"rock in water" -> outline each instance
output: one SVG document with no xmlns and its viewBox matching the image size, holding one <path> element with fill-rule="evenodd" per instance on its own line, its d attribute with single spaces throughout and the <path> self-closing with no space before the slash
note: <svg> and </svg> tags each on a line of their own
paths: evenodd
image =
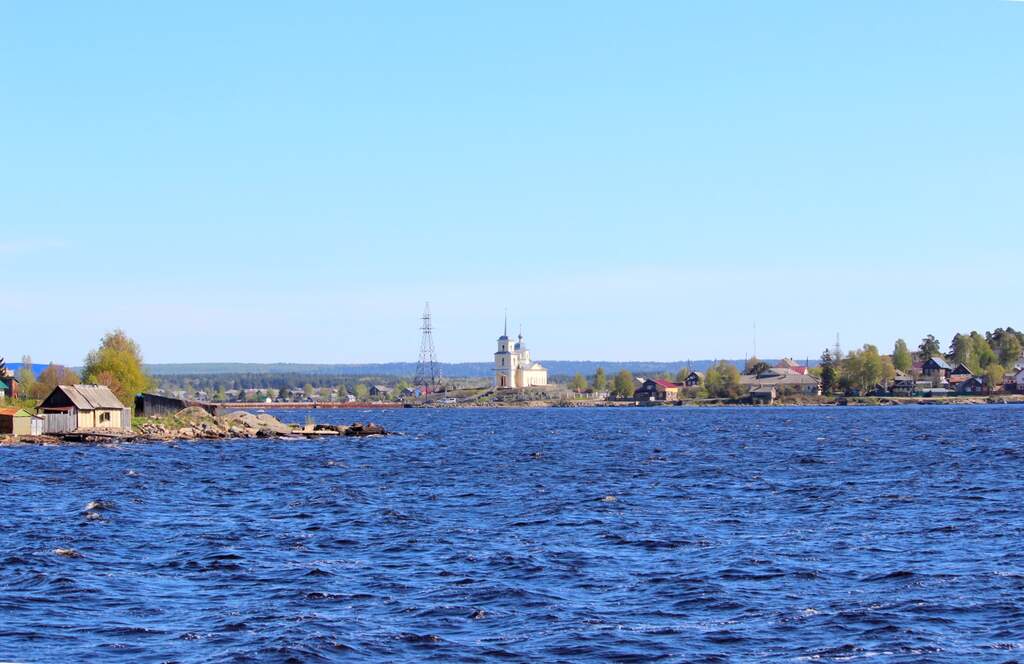
<svg viewBox="0 0 1024 664">
<path fill-rule="evenodd" d="M 83 512 L 90 512 L 113 509 L 115 505 L 111 502 L 102 500 L 94 500 L 87 503 L 83 509 Z"/>
<path fill-rule="evenodd" d="M 361 423 L 356 423 L 345 430 L 345 436 L 359 436 L 382 435 L 387 433 L 385 429 L 382 426 L 371 423 L 364 425 Z"/>
<path fill-rule="evenodd" d="M 277 435 L 289 435 L 293 433 L 292 428 L 273 417 L 265 413 L 257 416 L 257 419 L 260 425 L 261 430 L 269 431 Z"/>
<path fill-rule="evenodd" d="M 56 555 L 69 558 L 81 558 L 82 554 L 73 549 L 69 548 L 57 548 L 52 552 Z"/>
</svg>

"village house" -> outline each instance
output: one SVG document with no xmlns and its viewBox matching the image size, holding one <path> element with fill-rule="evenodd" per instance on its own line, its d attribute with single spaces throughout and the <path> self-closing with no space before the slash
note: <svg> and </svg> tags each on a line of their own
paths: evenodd
<svg viewBox="0 0 1024 664">
<path fill-rule="evenodd" d="M 14 400 L 19 398 L 19 382 L 9 370 L 4 375 L 0 375 L 0 399 L 9 399 Z"/>
<path fill-rule="evenodd" d="M 888 392 L 893 396 L 900 396 L 909 397 L 913 395 L 916 385 L 915 379 L 911 376 L 898 370 L 896 375 L 893 379 L 888 388 Z"/>
<path fill-rule="evenodd" d="M 754 404 L 773 404 L 777 397 L 777 390 L 775 386 L 771 385 L 757 385 L 752 388 L 748 395 L 749 400 Z"/>
<path fill-rule="evenodd" d="M 43 435 L 43 418 L 35 416 L 22 409 L 12 408 L 0 408 L 0 435 L 6 434 L 19 436 L 30 435 Z"/>
<path fill-rule="evenodd" d="M 376 399 L 384 399 L 389 398 L 393 392 L 393 389 L 383 385 L 372 385 L 369 389 L 369 395 Z"/>
<path fill-rule="evenodd" d="M 641 401 L 678 401 L 680 385 L 676 383 L 660 379 L 647 379 L 634 393 L 634 398 Z"/>
<path fill-rule="evenodd" d="M 819 381 L 811 375 L 803 374 L 788 368 L 772 368 L 755 375 L 741 375 L 740 384 L 752 392 L 763 387 L 774 387 L 777 394 L 789 391 L 807 396 L 821 396 L 821 387 Z"/>
<path fill-rule="evenodd" d="M 43 401 L 36 410 L 47 419 L 46 428 L 47 433 L 67 432 L 85 429 L 131 429 L 131 411 L 124 406 L 107 386 L 99 385 L 58 385 Z"/>
<path fill-rule="evenodd" d="M 981 377 L 971 376 L 965 380 L 959 381 L 956 390 L 958 394 L 967 395 L 980 395 L 988 392 L 985 382 Z"/>
<path fill-rule="evenodd" d="M 943 357 L 939 356 L 935 356 L 930 358 L 922 364 L 921 371 L 922 375 L 932 379 L 944 382 L 948 380 L 953 370 Z"/>
<path fill-rule="evenodd" d="M 781 369 L 788 369 L 796 373 L 803 375 L 807 375 L 808 371 L 807 367 L 799 364 L 791 358 L 784 358 L 776 364 L 774 368 Z"/>
<path fill-rule="evenodd" d="M 698 387 L 704 383 L 705 376 L 703 372 L 691 371 L 686 377 L 684 381 L 684 385 L 689 388 L 694 387 Z"/>
<path fill-rule="evenodd" d="M 959 385 L 971 379 L 974 375 L 972 371 L 964 364 L 960 363 L 952 370 L 949 376 L 949 384 L 952 389 L 958 389 Z"/>
<path fill-rule="evenodd" d="M 1024 368 L 1021 368 L 1016 374 L 1014 378 L 1013 385 L 1014 389 L 1019 393 L 1024 393 Z"/>
</svg>

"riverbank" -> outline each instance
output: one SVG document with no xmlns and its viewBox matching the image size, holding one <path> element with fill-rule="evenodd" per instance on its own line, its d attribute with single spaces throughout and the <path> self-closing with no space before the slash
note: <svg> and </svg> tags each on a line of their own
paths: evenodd
<svg viewBox="0 0 1024 664">
<path fill-rule="evenodd" d="M 237 411 L 214 417 L 201 408 L 191 406 L 171 416 L 133 419 L 131 430 L 109 429 L 81 429 L 73 432 L 39 436 L 11 435 L 0 437 L 0 444 L 36 444 L 53 445 L 77 443 L 152 442 L 179 440 L 255 439 L 264 438 L 296 439 L 334 436 L 357 437 L 389 434 L 383 427 L 372 423 L 355 423 L 348 425 L 317 424 L 310 422 L 304 425 L 289 425 L 266 413 L 254 414 L 243 411 Z"/>
<path fill-rule="evenodd" d="M 493 408 L 604 408 L 657 407 L 670 407 L 674 406 L 703 407 L 741 406 L 755 408 L 767 408 L 789 406 L 887 406 L 914 405 L 973 405 L 996 404 L 1024 404 L 1024 395 L 1018 394 L 987 396 L 911 397 L 864 397 L 824 396 L 820 397 L 800 396 L 779 397 L 770 403 L 752 403 L 749 398 L 729 399 L 695 399 L 672 401 L 647 401 L 625 400 L 605 401 L 584 399 L 574 400 L 534 400 L 495 402 L 474 402 L 450 404 L 417 404 L 417 408 L 455 408 L 470 409 Z"/>
</svg>

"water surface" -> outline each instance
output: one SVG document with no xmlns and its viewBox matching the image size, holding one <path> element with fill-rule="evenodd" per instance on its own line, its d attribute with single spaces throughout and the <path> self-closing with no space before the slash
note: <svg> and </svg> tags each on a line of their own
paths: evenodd
<svg viewBox="0 0 1024 664">
<path fill-rule="evenodd" d="M 1010 406 L 888 408 L 421 410 L 366 413 L 315 411 L 319 421 L 374 420 L 406 434 L 400 437 L 289 442 L 259 440 L 101 446 L 0 448 L 0 661 L 340 661 L 345 659 L 567 661 L 855 661 L 1008 662 L 1024 658 L 1024 409 Z M 303 422 L 305 412 L 282 411 L 279 417 Z M 55 549 L 73 549 L 80 557 L 54 554 Z"/>
</svg>

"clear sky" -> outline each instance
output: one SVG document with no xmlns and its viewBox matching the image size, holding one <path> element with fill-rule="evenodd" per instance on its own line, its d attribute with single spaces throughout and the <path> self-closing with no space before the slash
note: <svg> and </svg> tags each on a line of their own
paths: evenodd
<svg viewBox="0 0 1024 664">
<path fill-rule="evenodd" d="M 1021 303 L 1024 200 L 1024 3 L 1006 0 L 581 2 L 10 2 L 0 4 L 0 251 L 4 268 L 0 354 L 77 364 L 108 328 L 124 327 L 152 362 L 239 361 L 346 362 L 416 360 L 422 302 L 433 302 L 438 352 L 443 361 L 489 361 L 506 306 L 515 327 L 522 323 L 536 359 L 657 360 L 740 357 L 752 352 L 755 320 L 760 356 L 815 356 L 841 332 L 844 347 L 936 334 L 945 345 L 954 331 L 1023 325 Z"/>
</svg>

